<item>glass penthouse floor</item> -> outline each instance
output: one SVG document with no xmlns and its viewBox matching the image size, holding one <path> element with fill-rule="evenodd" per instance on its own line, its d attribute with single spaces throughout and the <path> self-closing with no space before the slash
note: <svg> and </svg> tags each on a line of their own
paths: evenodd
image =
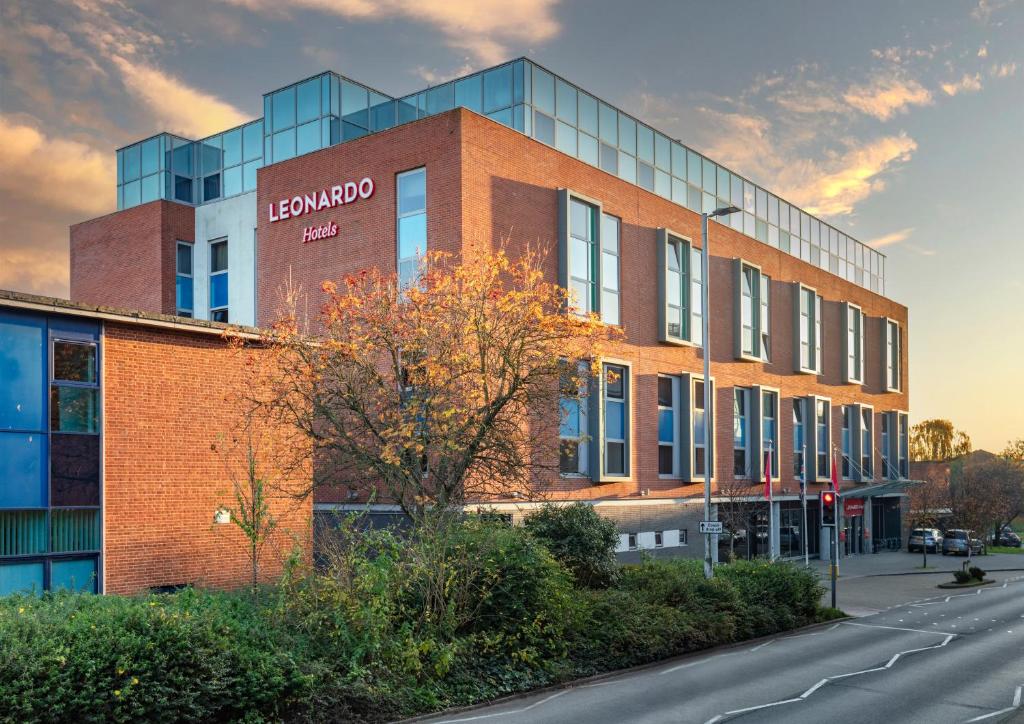
<svg viewBox="0 0 1024 724">
<path fill-rule="evenodd" d="M 702 212 L 732 204 L 744 211 L 731 215 L 726 223 L 736 230 L 873 291 L 884 294 L 885 256 L 824 222 L 532 62 L 522 58 L 397 99 L 329 71 L 264 95 L 264 117 L 195 142 L 165 132 L 117 151 L 117 198 L 119 211 L 160 198 L 198 205 L 255 190 L 257 168 L 461 106 L 482 114 L 561 151 L 692 210 Z"/>
</svg>

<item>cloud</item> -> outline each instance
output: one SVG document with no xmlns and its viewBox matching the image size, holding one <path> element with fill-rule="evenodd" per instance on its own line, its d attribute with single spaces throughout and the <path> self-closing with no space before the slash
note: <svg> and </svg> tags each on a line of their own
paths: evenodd
<svg viewBox="0 0 1024 724">
<path fill-rule="evenodd" d="M 982 58 L 986 58 L 988 55 L 988 43 L 986 42 L 981 45 L 981 46 L 977 52 L 977 57 Z"/>
<path fill-rule="evenodd" d="M 296 0 L 289 6 L 319 11 L 358 21 L 380 21 L 392 18 L 405 18 L 432 25 L 445 35 L 449 46 L 466 50 L 479 61 L 488 64 L 495 64 L 509 57 L 508 45 L 515 44 L 521 46 L 550 40 L 560 32 L 560 25 L 551 11 L 559 0 Z M 224 0 L 262 14 L 280 17 L 287 12 L 278 0 Z"/>
<path fill-rule="evenodd" d="M 913 226 L 886 234 L 866 242 L 868 245 L 876 249 L 882 248 L 888 246 L 902 243 L 911 235 L 914 230 Z"/>
<path fill-rule="evenodd" d="M 120 72 L 126 87 L 130 93 L 145 104 L 148 111 L 162 124 L 165 130 L 196 138 L 236 126 L 252 119 L 235 107 L 209 94 L 191 87 L 180 80 L 158 69 L 115 55 L 111 59 Z"/>
<path fill-rule="evenodd" d="M 866 114 L 882 120 L 887 120 L 897 113 L 906 112 L 909 106 L 916 105 L 922 106 L 931 104 L 933 100 L 931 92 L 914 79 L 895 76 L 878 75 L 866 84 L 851 85 L 843 95 L 843 99 L 851 106 Z"/>
<path fill-rule="evenodd" d="M 964 74 L 959 81 L 947 82 L 941 84 L 941 88 L 948 96 L 954 96 L 963 92 L 975 92 L 981 90 L 982 86 L 980 74 L 976 74 L 972 75 Z"/>
<path fill-rule="evenodd" d="M 823 161 L 807 161 L 787 167 L 780 177 L 778 187 L 782 195 L 811 213 L 824 216 L 838 216 L 852 214 L 856 204 L 885 188 L 885 181 L 881 178 L 882 174 L 893 169 L 896 165 L 908 161 L 917 147 L 916 142 L 904 133 L 894 136 L 886 136 L 858 144 L 854 143 L 844 153 L 828 157 Z"/>
<path fill-rule="evenodd" d="M 80 142 L 57 137 L 48 137 L 33 126 L 0 114 L 0 189 L 5 197 L 42 204 L 51 209 L 59 208 L 93 215 L 112 210 L 115 204 L 116 175 L 114 154 L 106 150 L 102 151 Z"/>
<path fill-rule="evenodd" d="M 66 252 L 43 254 L 38 249 L 14 248 L 0 248 L 0 289 L 5 289 L 49 296 L 66 297 L 69 281 L 69 259 Z"/>
<path fill-rule="evenodd" d="M 990 70 L 990 73 L 993 77 L 1004 78 L 1012 76 L 1016 73 L 1017 68 L 1017 64 L 1013 62 L 1010 63 L 998 64 L 993 65 Z"/>
</svg>

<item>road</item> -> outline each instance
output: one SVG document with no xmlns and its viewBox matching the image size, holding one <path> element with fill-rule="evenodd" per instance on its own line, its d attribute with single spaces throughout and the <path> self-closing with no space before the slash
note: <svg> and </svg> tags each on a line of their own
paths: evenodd
<svg viewBox="0 0 1024 724">
<path fill-rule="evenodd" d="M 513 724 L 632 724 L 748 722 L 783 722 L 791 724 L 906 722 L 936 724 L 959 722 L 1024 722 L 1024 579 L 1018 576 L 975 591 L 939 591 L 876 614 L 667 662 L 661 665 L 427 720 L 436 724 L 461 722 Z"/>
</svg>

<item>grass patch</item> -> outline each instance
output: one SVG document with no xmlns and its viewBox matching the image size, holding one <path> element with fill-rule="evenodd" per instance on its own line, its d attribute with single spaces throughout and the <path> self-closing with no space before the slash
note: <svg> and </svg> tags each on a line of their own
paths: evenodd
<svg viewBox="0 0 1024 724">
<path fill-rule="evenodd" d="M 1004 554 L 1012 554 L 1019 555 L 1024 554 L 1024 547 L 993 546 L 987 548 L 987 553 L 993 554 L 997 553 Z"/>
</svg>

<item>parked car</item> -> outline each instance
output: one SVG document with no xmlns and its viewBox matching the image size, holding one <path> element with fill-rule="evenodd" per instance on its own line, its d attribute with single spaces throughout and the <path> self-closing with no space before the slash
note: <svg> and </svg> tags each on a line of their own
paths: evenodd
<svg viewBox="0 0 1024 724">
<path fill-rule="evenodd" d="M 1009 527 L 1004 527 L 1000 532 L 995 544 L 995 545 L 1008 547 L 1022 547 L 1022 541 L 1019 535 Z"/>
<path fill-rule="evenodd" d="M 934 528 L 919 528 L 912 530 L 908 542 L 907 550 L 910 552 L 920 551 L 923 547 L 929 552 L 937 553 L 941 550 L 943 543 L 943 537 L 940 531 Z"/>
<path fill-rule="evenodd" d="M 946 531 L 942 545 L 942 555 L 956 554 L 960 554 L 966 556 L 974 554 L 984 555 L 988 552 L 984 542 L 975 536 L 973 531 L 961 529 L 952 529 Z"/>
</svg>

